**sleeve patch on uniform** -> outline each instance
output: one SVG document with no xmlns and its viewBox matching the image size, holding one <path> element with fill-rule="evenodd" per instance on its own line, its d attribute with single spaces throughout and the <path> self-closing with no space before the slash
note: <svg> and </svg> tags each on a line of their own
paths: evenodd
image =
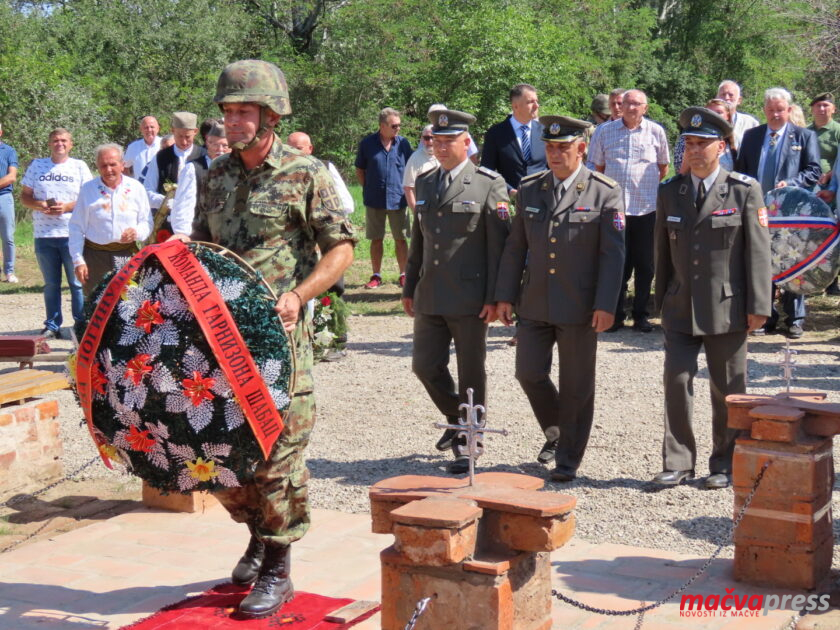
<svg viewBox="0 0 840 630">
<path fill-rule="evenodd" d="M 334 187 L 331 185 L 328 187 L 319 189 L 318 193 L 321 198 L 323 207 L 328 210 L 340 212 L 343 208 L 342 202 L 338 196 Z"/>
<path fill-rule="evenodd" d="M 614 228 L 618 231 L 624 231 L 626 224 L 625 213 L 621 211 L 615 211 L 613 217 L 613 224 Z"/>
<path fill-rule="evenodd" d="M 758 218 L 759 224 L 766 229 L 769 225 L 767 209 L 766 207 L 762 207 L 758 209 Z"/>
<path fill-rule="evenodd" d="M 510 216 L 509 213 L 509 207 L 508 203 L 504 201 L 499 201 L 501 202 L 497 202 L 496 209 L 497 214 L 500 219 L 504 220 L 508 220 Z"/>
</svg>

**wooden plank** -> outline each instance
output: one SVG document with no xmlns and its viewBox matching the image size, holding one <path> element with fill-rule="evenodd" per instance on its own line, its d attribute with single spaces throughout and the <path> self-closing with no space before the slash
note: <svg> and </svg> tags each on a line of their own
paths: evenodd
<svg viewBox="0 0 840 630">
<path fill-rule="evenodd" d="M 344 624 L 351 622 L 379 607 L 379 603 L 374 601 L 359 600 L 346 605 L 324 617 L 325 622 Z"/>
<path fill-rule="evenodd" d="M 0 363 L 5 362 L 11 362 L 15 363 L 24 362 L 63 362 L 67 360 L 69 353 L 61 353 L 55 352 L 55 353 L 35 355 L 12 357 L 0 357 Z"/>
<path fill-rule="evenodd" d="M 17 401 L 69 387 L 69 383 L 62 374 L 31 369 L 28 369 L 9 374 L 0 375 L 0 404 Z"/>
</svg>

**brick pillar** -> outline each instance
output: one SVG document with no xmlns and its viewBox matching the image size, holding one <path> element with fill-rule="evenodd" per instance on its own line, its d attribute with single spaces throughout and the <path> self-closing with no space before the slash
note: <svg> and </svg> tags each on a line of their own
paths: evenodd
<svg viewBox="0 0 840 630">
<path fill-rule="evenodd" d="M 831 436 L 809 435 L 809 429 L 825 432 L 827 418 L 836 411 L 814 399 L 814 394 L 797 396 L 779 395 L 775 397 L 739 396 L 728 397 L 729 426 L 750 434 L 737 440 L 733 459 L 734 517 L 740 512 L 764 464 L 769 462 L 760 485 L 733 536 L 735 545 L 734 576 L 736 580 L 785 588 L 815 589 L 827 578 L 831 567 L 833 543 L 831 500 L 834 477 Z"/>
<path fill-rule="evenodd" d="M 574 530 L 574 498 L 556 493 L 536 491 L 542 486 L 542 480 L 522 475 L 494 473 L 476 476 L 476 486 L 465 486 L 464 480 L 411 476 L 390 478 L 376 484 L 370 490 L 373 531 L 395 534 L 395 544 L 381 552 L 382 574 L 382 630 L 402 630 L 414 611 L 417 602 L 426 597 L 433 597 L 415 630 L 439 630 L 443 628 L 457 628 L 465 630 L 548 630 L 552 627 L 550 553 L 570 539 Z"/>
</svg>

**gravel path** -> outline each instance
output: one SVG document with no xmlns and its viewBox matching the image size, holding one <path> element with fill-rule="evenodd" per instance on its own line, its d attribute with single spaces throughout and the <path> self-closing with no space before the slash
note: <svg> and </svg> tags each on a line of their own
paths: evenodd
<svg viewBox="0 0 840 630">
<path fill-rule="evenodd" d="M 577 496 L 577 536 L 590 541 L 603 541 L 707 555 L 721 542 L 729 540 L 733 499 L 731 490 L 706 491 L 697 483 L 659 492 L 649 492 L 647 481 L 660 470 L 663 403 L 661 379 L 663 359 L 661 331 L 646 335 L 625 330 L 612 335 L 600 335 L 594 430 L 577 480 L 570 484 L 546 484 L 550 488 Z M 405 474 L 445 475 L 446 456 L 433 449 L 440 432 L 431 425 L 441 419 L 410 368 L 412 326 L 410 318 L 394 316 L 352 316 L 348 357 L 339 362 L 316 365 L 318 423 L 308 451 L 312 503 L 316 507 L 356 512 L 368 511 L 367 487 L 383 477 Z M 486 452 L 479 462 L 479 470 L 509 471 L 544 476 L 548 470 L 534 461 L 543 439 L 524 394 L 513 377 L 515 349 L 505 345 L 511 330 L 493 325 L 488 342 L 489 425 L 509 430 L 509 436 L 486 435 Z M 799 351 L 795 386 L 827 391 L 830 399 L 840 402 L 840 365 L 837 345 L 816 334 L 808 333 L 792 346 Z M 784 337 L 772 336 L 750 343 L 749 392 L 771 393 L 783 387 L 775 353 L 784 345 Z M 79 409 L 69 391 L 59 393 L 67 472 L 95 455 Z M 0 302 L 0 331 L 37 332 L 42 307 L 40 294 L 5 295 Z M 705 475 L 711 441 L 708 377 L 701 354 L 701 369 L 696 381 L 695 414 L 698 445 L 698 475 Z M 120 476 L 98 464 L 84 473 L 86 477 Z M 69 342 L 55 342 L 55 349 L 69 348 Z M 840 559 L 840 548 L 835 548 L 835 567 Z M 731 545 L 722 554 L 732 557 Z"/>
</svg>

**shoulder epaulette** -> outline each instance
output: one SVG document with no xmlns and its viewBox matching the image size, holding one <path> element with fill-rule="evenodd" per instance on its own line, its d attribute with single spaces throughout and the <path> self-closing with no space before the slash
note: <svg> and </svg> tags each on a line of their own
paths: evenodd
<svg viewBox="0 0 840 630">
<path fill-rule="evenodd" d="M 616 187 L 618 186 L 618 182 L 604 174 L 597 171 L 592 171 L 593 177 L 612 188 Z"/>
<path fill-rule="evenodd" d="M 530 181 L 537 179 L 545 174 L 549 170 L 545 169 L 547 170 L 540 171 L 523 177 L 520 181 L 520 186 Z"/>
<path fill-rule="evenodd" d="M 745 174 L 734 172 L 729 172 L 729 178 L 739 182 L 747 184 L 751 184 L 755 179 Z"/>
<path fill-rule="evenodd" d="M 480 167 L 476 171 L 492 179 L 496 179 L 501 176 L 498 172 L 494 171 L 483 166 L 478 166 Z"/>
</svg>

